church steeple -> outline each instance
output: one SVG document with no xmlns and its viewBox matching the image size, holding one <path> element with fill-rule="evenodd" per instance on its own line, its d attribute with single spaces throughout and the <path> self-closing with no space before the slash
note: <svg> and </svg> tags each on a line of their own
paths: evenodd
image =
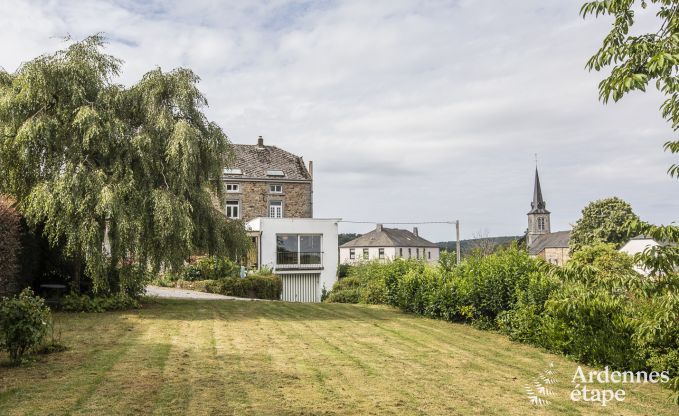
<svg viewBox="0 0 679 416">
<path fill-rule="evenodd" d="M 529 214 L 541 213 L 548 214 L 550 213 L 546 209 L 546 203 L 543 198 L 542 193 L 539 177 L 538 170 L 536 166 L 535 173 L 534 189 L 533 196 L 533 200 L 531 204 L 531 210 Z"/>
<path fill-rule="evenodd" d="M 539 177 L 537 166 L 536 165 L 534 185 L 533 200 L 531 203 L 531 209 L 528 213 L 527 245 L 530 247 L 539 236 L 550 233 L 550 213 L 546 208 L 546 203 L 543 198 Z"/>
</svg>

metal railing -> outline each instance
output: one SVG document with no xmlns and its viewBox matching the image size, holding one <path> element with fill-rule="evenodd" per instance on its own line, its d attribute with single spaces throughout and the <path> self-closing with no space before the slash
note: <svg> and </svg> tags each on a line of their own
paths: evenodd
<svg viewBox="0 0 679 416">
<path fill-rule="evenodd" d="M 316 251 L 314 252 L 293 252 L 285 251 L 283 252 L 277 252 L 276 267 L 278 269 L 317 269 L 322 267 L 323 263 L 323 252 Z"/>
</svg>

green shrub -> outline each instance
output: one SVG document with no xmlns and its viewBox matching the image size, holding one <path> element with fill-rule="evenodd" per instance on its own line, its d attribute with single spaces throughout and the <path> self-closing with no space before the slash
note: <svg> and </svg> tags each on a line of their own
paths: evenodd
<svg viewBox="0 0 679 416">
<path fill-rule="evenodd" d="M 525 287 L 529 274 L 539 271 L 540 264 L 538 260 L 529 257 L 526 251 L 519 249 L 515 244 L 508 248 L 500 250 L 490 255 L 484 256 L 472 256 L 465 260 L 454 272 L 457 287 L 461 306 L 470 306 L 466 310 L 474 310 L 470 320 L 482 320 L 484 324 L 495 326 L 493 322 L 499 313 L 512 309 L 518 300 L 517 288 Z"/>
<path fill-rule="evenodd" d="M 424 262 L 398 259 L 390 262 L 372 261 L 360 263 L 347 268 L 347 276 L 338 280 L 333 287 L 327 298 L 328 302 L 379 304 L 394 304 L 388 299 L 396 294 L 390 292 L 389 282 L 394 282 L 411 269 L 424 270 Z M 350 291 L 346 294 L 340 294 L 341 291 Z"/>
<path fill-rule="evenodd" d="M 271 275 L 266 276 L 258 275 L 251 275 L 245 278 L 231 278 L 215 280 L 186 281 L 180 280 L 175 283 L 176 287 L 210 293 L 222 294 L 223 295 L 249 298 L 279 300 L 282 290 L 282 281 L 279 276 Z"/>
<path fill-rule="evenodd" d="M 328 294 L 325 301 L 329 303 L 360 303 L 360 293 L 361 281 L 356 277 L 346 277 L 338 280 L 334 285 L 332 290 Z"/>
<path fill-rule="evenodd" d="M 236 264 L 228 258 L 209 256 L 211 257 L 205 257 L 199 260 L 196 264 L 197 267 L 203 280 L 215 280 L 235 277 L 239 277 L 240 271 L 240 266 Z"/>
<path fill-rule="evenodd" d="M 346 289 L 339 291 L 334 290 L 329 293 L 327 297 L 326 302 L 331 303 L 348 303 L 355 304 L 360 302 L 360 291 L 357 287 L 353 289 Z"/>
<path fill-rule="evenodd" d="M 223 288 L 221 293 L 225 295 L 231 296 L 262 299 L 279 300 L 282 292 L 282 281 L 280 277 L 273 275 L 266 276 L 254 275 L 243 278 L 231 278 L 222 280 Z"/>
<path fill-rule="evenodd" d="M 39 346 L 47 332 L 50 315 L 50 310 L 45 304 L 43 299 L 33 294 L 32 290 L 26 288 L 17 297 L 3 298 L 0 302 L 0 347 L 9 353 L 11 361 L 15 363 L 19 362 L 26 353 Z"/>
<path fill-rule="evenodd" d="M 68 312 L 95 312 L 99 313 L 108 311 L 136 309 L 141 307 L 139 301 L 133 297 L 125 293 L 120 293 L 108 296 L 99 296 L 93 297 L 83 294 L 83 295 L 72 293 L 67 295 L 61 300 L 60 305 L 61 310 Z"/>
</svg>

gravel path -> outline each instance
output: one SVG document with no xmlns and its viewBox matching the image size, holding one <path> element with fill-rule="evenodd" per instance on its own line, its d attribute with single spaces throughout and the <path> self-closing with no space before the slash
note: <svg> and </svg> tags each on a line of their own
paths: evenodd
<svg viewBox="0 0 679 416">
<path fill-rule="evenodd" d="M 184 289 L 164 287 L 162 287 L 151 285 L 146 286 L 146 294 L 147 296 L 163 298 L 186 299 L 209 300 L 243 300 L 247 301 L 252 300 L 261 300 L 257 299 L 243 298 L 202 292 Z"/>
</svg>

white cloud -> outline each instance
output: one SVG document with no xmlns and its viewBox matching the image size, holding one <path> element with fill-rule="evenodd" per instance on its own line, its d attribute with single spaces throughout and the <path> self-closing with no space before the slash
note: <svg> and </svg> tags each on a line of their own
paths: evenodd
<svg viewBox="0 0 679 416">
<path fill-rule="evenodd" d="M 563 229 L 578 218 L 581 207 L 590 200 L 615 194 L 628 199 L 643 218 L 666 223 L 676 219 L 678 204 L 669 199 L 678 184 L 664 174 L 672 159 L 662 152 L 662 144 L 672 133 L 657 113 L 661 98 L 655 93 L 633 95 L 616 104 L 604 106 L 597 101 L 597 84 L 602 75 L 586 73 L 584 66 L 611 22 L 583 20 L 577 16 L 581 1 L 323 1 L 216 2 L 212 1 L 28 1 L 8 0 L 0 6 L 0 66 L 12 71 L 22 62 L 60 46 L 58 38 L 70 34 L 77 39 L 96 32 L 106 32 L 111 42 L 107 51 L 126 60 L 121 81 L 129 85 L 157 65 L 166 70 L 181 66 L 191 67 L 202 79 L 201 87 L 210 102 L 209 116 L 221 125 L 234 142 L 253 142 L 260 133 L 266 141 L 315 161 L 315 211 L 318 216 L 377 221 L 461 219 L 466 237 L 486 228 L 491 235 L 518 234 L 526 228 L 525 216 L 532 193 L 533 153 L 539 153 L 543 188 L 556 228 Z M 449 227 L 426 226 L 420 230 L 434 240 L 451 238 Z M 651 12 L 639 15 L 644 25 L 652 25 Z M 344 231 L 363 231 L 370 226 L 345 226 Z"/>
</svg>

